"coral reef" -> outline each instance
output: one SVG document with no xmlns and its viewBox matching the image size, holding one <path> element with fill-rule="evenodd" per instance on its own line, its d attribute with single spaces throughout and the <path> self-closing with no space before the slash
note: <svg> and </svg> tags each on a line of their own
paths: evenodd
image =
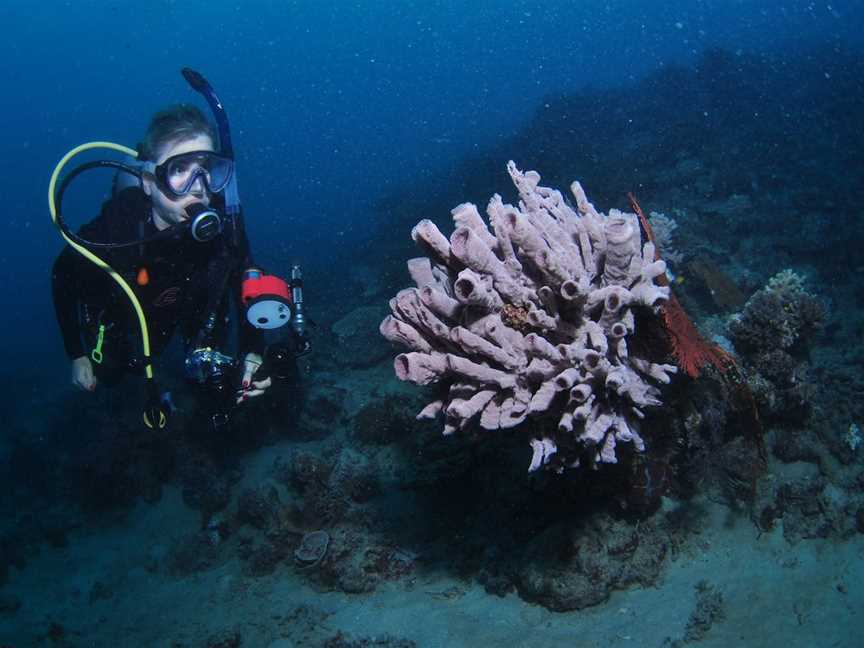
<svg viewBox="0 0 864 648">
<path fill-rule="evenodd" d="M 662 251 L 662 255 L 664 260 L 678 266 L 683 262 L 684 254 L 675 248 L 674 244 L 675 234 L 678 224 L 675 219 L 662 213 L 651 211 L 648 218 L 655 237 L 654 241 L 657 249 Z"/>
<path fill-rule="evenodd" d="M 794 351 L 798 345 L 821 327 L 825 318 L 824 308 L 817 298 L 804 289 L 805 279 L 794 271 L 786 269 L 773 276 L 764 287 L 748 300 L 742 312 L 731 319 L 729 327 L 731 338 L 737 349 L 744 352 L 758 352 L 770 349 L 780 349 L 786 351 Z"/>
<path fill-rule="evenodd" d="M 307 452 L 296 452 L 288 464 L 280 461 L 274 467 L 278 479 L 302 496 L 301 514 L 305 524 L 314 528 L 329 525 L 361 513 L 357 505 L 367 501 L 378 493 L 379 487 L 373 470 L 365 456 L 344 447 L 332 461 Z"/>
<path fill-rule="evenodd" d="M 551 527 L 531 542 L 526 549 L 523 561 L 517 568 L 515 577 L 519 594 L 524 598 L 556 611 L 568 611 L 592 606 L 607 600 L 613 590 L 622 589 L 635 584 L 650 586 L 659 578 L 670 541 L 667 533 L 652 521 L 635 528 L 620 521 L 614 521 L 606 516 L 599 516 L 580 528 L 571 528 L 565 525 Z"/>
<path fill-rule="evenodd" d="M 372 591 L 381 580 L 401 578 L 415 567 L 412 553 L 378 537 L 371 529 L 374 506 L 370 501 L 379 492 L 375 473 L 367 458 L 343 447 L 329 458 L 301 450 L 287 458 L 276 457 L 270 471 L 270 478 L 244 489 L 236 499 L 236 509 L 228 512 L 224 521 L 212 520 L 207 530 L 184 542 L 172 552 L 171 565 L 189 563 L 191 572 L 200 569 L 194 557 L 200 555 L 205 562 L 215 564 L 226 555 L 235 554 L 242 560 L 244 575 L 254 577 L 266 576 L 281 568 L 290 567 L 301 572 L 318 587 L 354 593 Z M 187 547 L 203 541 L 211 544 L 193 556 L 188 555 Z"/>
<path fill-rule="evenodd" d="M 574 210 L 559 191 L 540 186 L 537 172 L 520 172 L 511 160 L 506 167 L 520 195 L 519 207 L 507 204 L 496 193 L 487 206 L 491 232 L 472 203 L 461 204 L 451 212 L 456 228 L 448 240 L 431 220 L 420 221 L 411 233 L 429 257 L 411 259 L 407 265 L 417 288 L 402 290 L 390 303 L 392 313 L 379 326 L 383 336 L 412 350 L 397 356 L 394 363 L 398 378 L 423 385 L 439 382 L 446 393 L 423 409 L 417 418 L 432 418 L 443 412 L 445 435 L 464 429 L 476 419 L 484 430 L 515 427 L 531 416 L 551 415 L 558 421 L 529 442 L 533 451 L 529 472 L 545 466 L 559 471 L 582 464 L 617 463 L 617 445 L 624 443 L 641 452 L 646 445 L 638 430 L 645 409 L 661 405 L 659 385 L 668 383 L 677 368 L 631 353 L 638 314 L 653 312 L 669 295 L 669 288 L 654 281 L 665 274 L 665 263 L 655 258 L 654 244 L 642 241 L 638 216 L 612 209 L 608 215 L 597 212 L 577 182 L 570 186 L 578 208 Z"/>
<path fill-rule="evenodd" d="M 206 517 L 217 511 L 223 510 L 230 500 L 232 485 L 241 477 L 236 471 L 229 469 L 206 454 L 195 451 L 183 451 L 179 462 L 177 479 L 181 486 L 184 501 L 188 506 L 201 510 L 202 514 Z"/>
<path fill-rule="evenodd" d="M 729 323 L 730 338 L 744 360 L 748 370 L 748 383 L 764 416 L 789 420 L 800 420 L 801 415 L 809 412 L 816 388 L 809 379 L 808 348 L 816 331 L 822 327 L 826 313 L 820 301 L 804 289 L 804 278 L 790 270 L 784 270 L 770 279 L 766 286 L 749 299 L 741 312 L 732 316 Z"/>
<path fill-rule="evenodd" d="M 832 476 L 837 485 L 831 482 L 817 465 L 800 461 L 775 466 L 774 472 L 761 481 L 758 495 L 754 508 L 754 518 L 761 529 L 769 530 L 781 519 L 783 536 L 791 545 L 807 539 L 826 538 L 848 539 L 861 531 L 859 519 L 864 506 L 861 488 L 864 484 L 864 472 L 859 469 L 844 476 Z"/>
<path fill-rule="evenodd" d="M 237 521 L 242 524 L 248 524 L 260 530 L 266 530 L 278 520 L 278 515 L 281 504 L 278 493 L 274 486 L 270 485 L 256 488 L 247 488 L 240 494 L 237 504 Z"/>
<path fill-rule="evenodd" d="M 404 578 L 416 569 L 416 555 L 379 538 L 368 530 L 344 525 L 333 529 L 327 551 L 318 564 L 317 568 L 310 573 L 310 578 L 321 587 L 338 589 L 348 593 L 360 593 L 373 591 L 383 581 Z"/>
</svg>

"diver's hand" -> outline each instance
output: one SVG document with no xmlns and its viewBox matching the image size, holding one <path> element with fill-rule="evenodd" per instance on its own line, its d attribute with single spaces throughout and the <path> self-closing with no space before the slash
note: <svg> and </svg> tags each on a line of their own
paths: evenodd
<svg viewBox="0 0 864 648">
<path fill-rule="evenodd" d="M 257 381 L 252 380 L 255 374 L 263 363 L 263 359 L 260 355 L 253 353 L 249 353 L 245 356 L 244 363 L 244 372 L 241 384 L 241 390 L 239 391 L 236 403 L 239 404 L 251 398 L 262 395 L 272 385 L 272 379 L 268 377 L 263 380 Z"/>
<path fill-rule="evenodd" d="M 87 356 L 82 356 L 72 360 L 72 382 L 74 386 L 85 391 L 94 392 L 98 381 L 94 374 L 91 359 Z"/>
</svg>

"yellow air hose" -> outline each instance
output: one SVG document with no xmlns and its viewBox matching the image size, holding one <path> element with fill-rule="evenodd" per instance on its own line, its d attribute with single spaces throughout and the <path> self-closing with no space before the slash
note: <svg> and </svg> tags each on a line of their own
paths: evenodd
<svg viewBox="0 0 864 648">
<path fill-rule="evenodd" d="M 55 194 L 56 186 L 61 173 L 70 160 L 82 152 L 94 149 L 108 149 L 137 159 L 138 152 L 128 147 L 107 141 L 94 141 L 83 144 L 72 149 L 58 162 L 51 176 L 48 191 L 49 209 L 52 221 L 68 244 L 79 253 L 113 278 L 128 297 L 138 318 L 141 335 L 145 375 L 151 386 L 150 392 L 156 392 L 153 380 L 153 369 L 151 359 L 149 333 L 145 315 L 140 303 L 131 287 L 122 276 L 105 261 L 88 249 L 70 238 L 64 231 L 59 222 Z M 144 423 L 149 427 L 165 427 L 166 417 L 161 408 L 157 414 L 144 411 Z M 157 420 L 150 420 L 157 416 Z"/>
</svg>

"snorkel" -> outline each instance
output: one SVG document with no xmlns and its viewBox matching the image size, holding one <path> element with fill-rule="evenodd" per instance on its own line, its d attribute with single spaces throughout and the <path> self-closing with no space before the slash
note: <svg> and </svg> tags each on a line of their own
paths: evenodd
<svg viewBox="0 0 864 648">
<path fill-rule="evenodd" d="M 73 249 L 106 273 L 117 283 L 129 300 L 138 319 L 141 339 L 147 403 L 143 411 L 144 424 L 150 428 L 165 428 L 169 412 L 162 403 L 153 370 L 148 326 L 144 311 L 134 291 L 125 278 L 96 253 L 101 249 L 113 249 L 139 245 L 177 235 L 176 228 L 170 228 L 145 239 L 119 243 L 100 243 L 86 240 L 71 231 L 63 219 L 62 202 L 65 191 L 71 181 L 85 171 L 97 168 L 112 168 L 140 179 L 142 173 L 141 164 L 136 162 L 139 156 L 138 151 L 122 145 L 104 141 L 94 141 L 76 147 L 63 156 L 52 173 L 48 189 L 49 212 L 62 237 Z M 187 67 L 180 72 L 193 89 L 205 98 L 217 123 L 221 153 L 233 161 L 233 151 L 227 115 L 212 87 L 201 74 Z M 217 212 L 209 210 L 190 214 L 189 222 L 181 227 L 188 227 L 195 240 L 210 240 L 223 229 Z M 232 228 L 232 241 L 236 246 L 242 230 L 241 209 L 235 173 L 225 187 L 226 219 Z M 107 160 L 100 160 L 84 163 L 73 169 L 60 181 L 61 172 L 78 154 L 95 149 L 106 149 L 123 155 L 129 163 Z M 101 362 L 101 350 L 95 349 L 89 358 L 97 364 Z"/>
<path fill-rule="evenodd" d="M 210 108 L 217 125 L 219 136 L 219 145 L 221 154 L 233 160 L 235 156 L 230 131 L 230 127 L 226 111 L 211 85 L 201 74 L 190 68 L 182 68 L 181 73 L 192 89 L 201 94 Z M 224 195 L 226 210 L 226 215 L 232 226 L 232 244 L 237 245 L 239 241 L 239 234 L 243 227 L 242 218 L 242 213 L 237 180 L 236 168 L 224 190 Z"/>
</svg>

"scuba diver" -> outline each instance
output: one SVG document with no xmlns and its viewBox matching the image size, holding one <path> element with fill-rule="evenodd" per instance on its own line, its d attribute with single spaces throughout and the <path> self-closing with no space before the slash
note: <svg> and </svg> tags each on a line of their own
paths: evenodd
<svg viewBox="0 0 864 648">
<path fill-rule="evenodd" d="M 198 108 L 182 104 L 155 114 L 137 151 L 106 142 L 94 142 L 75 148 L 58 163 L 49 186 L 49 205 L 54 222 L 68 244 L 55 261 L 52 276 L 53 298 L 65 349 L 71 361 L 73 385 L 92 393 L 100 383 L 110 387 L 128 373 L 144 375 L 147 391 L 143 419 L 148 428 L 165 428 L 172 404 L 157 388 L 151 360 L 165 349 L 176 330 L 181 333 L 186 348 L 185 374 L 209 396 L 209 414 L 215 428 L 227 423 L 233 407 L 267 392 L 274 378 L 286 378 L 293 374 L 294 358 L 310 350 L 303 310 L 302 275 L 295 265 L 287 282 L 254 266 L 243 224 L 227 115 L 211 86 L 200 74 L 187 68 L 181 72 L 191 86 L 205 97 L 217 121 L 219 136 Z M 103 205 L 100 215 L 73 234 L 64 221 L 61 208 L 63 195 L 70 182 L 85 170 L 107 167 L 117 169 L 113 196 Z M 127 155 L 125 162 L 102 160 L 82 164 L 59 180 L 64 165 L 79 152 L 104 147 Z M 233 300 L 236 314 L 238 360 L 224 353 L 233 326 L 229 314 Z"/>
</svg>

